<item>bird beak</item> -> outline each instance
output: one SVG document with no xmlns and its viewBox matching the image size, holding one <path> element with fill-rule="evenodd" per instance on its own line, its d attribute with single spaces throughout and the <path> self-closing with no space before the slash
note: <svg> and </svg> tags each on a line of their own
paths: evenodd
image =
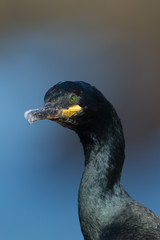
<svg viewBox="0 0 160 240">
<path fill-rule="evenodd" d="M 44 105 L 44 107 L 37 109 L 29 110 L 24 113 L 24 116 L 26 120 L 27 120 L 29 124 L 31 124 L 36 121 L 41 120 L 47 119 L 55 121 L 62 121 L 69 118 L 73 115 L 81 110 L 81 108 L 79 105 L 75 105 L 68 108 L 64 108 L 58 109 L 49 103 L 49 104 Z"/>
</svg>

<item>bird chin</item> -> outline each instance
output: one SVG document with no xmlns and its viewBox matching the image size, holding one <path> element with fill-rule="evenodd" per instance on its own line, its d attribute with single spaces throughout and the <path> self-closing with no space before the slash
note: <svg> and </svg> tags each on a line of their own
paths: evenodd
<svg viewBox="0 0 160 240">
<path fill-rule="evenodd" d="M 52 120 L 58 123 L 59 124 L 64 127 L 72 130 L 76 130 L 76 124 L 73 119 L 70 118 L 66 119 L 60 119 Z"/>
</svg>

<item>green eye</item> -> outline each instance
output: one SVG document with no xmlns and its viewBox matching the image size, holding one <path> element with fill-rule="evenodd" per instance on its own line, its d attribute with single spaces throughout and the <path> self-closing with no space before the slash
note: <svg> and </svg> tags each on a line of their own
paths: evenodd
<svg viewBox="0 0 160 240">
<path fill-rule="evenodd" d="M 76 102 L 76 96 L 74 95 L 73 94 L 70 98 L 70 103 L 72 103 L 72 104 Z"/>
</svg>

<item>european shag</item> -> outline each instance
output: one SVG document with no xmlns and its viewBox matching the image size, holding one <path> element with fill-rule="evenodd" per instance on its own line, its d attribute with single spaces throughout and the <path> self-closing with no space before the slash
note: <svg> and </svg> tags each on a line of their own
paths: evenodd
<svg viewBox="0 0 160 240">
<path fill-rule="evenodd" d="M 147 208 L 130 197 L 123 187 L 120 182 L 121 173 L 125 155 L 125 144 L 121 122 L 115 110 L 109 101 L 96 88 L 85 82 L 76 82 L 66 81 L 55 85 L 46 92 L 44 99 L 45 105 L 41 108 L 25 112 L 25 117 L 30 124 L 37 120 L 48 119 L 55 121 L 65 127 L 72 129 L 77 133 L 84 148 L 85 160 L 85 167 L 81 181 L 78 195 L 79 215 L 82 232 L 85 240 L 155 240 L 160 239 L 160 219 L 157 215 Z"/>
</svg>

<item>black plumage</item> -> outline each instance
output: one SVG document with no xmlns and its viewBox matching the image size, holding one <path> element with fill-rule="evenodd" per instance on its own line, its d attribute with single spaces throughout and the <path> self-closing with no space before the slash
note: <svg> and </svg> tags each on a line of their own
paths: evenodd
<svg viewBox="0 0 160 240">
<path fill-rule="evenodd" d="M 105 97 L 94 87 L 84 82 L 63 82 L 56 85 L 47 91 L 44 100 L 46 104 L 42 108 L 34 110 L 29 110 L 24 114 L 29 123 L 43 119 L 49 119 L 57 122 L 63 126 L 74 130 L 79 136 L 84 149 L 85 159 L 85 167 L 81 181 L 78 199 L 79 211 L 79 215 L 82 232 L 85 240 L 143 240 L 155 240 L 160 239 L 160 218 L 150 210 L 131 198 L 124 189 L 120 183 L 121 172 L 125 156 L 125 144 L 121 122 L 116 112 L 113 107 Z"/>
</svg>

